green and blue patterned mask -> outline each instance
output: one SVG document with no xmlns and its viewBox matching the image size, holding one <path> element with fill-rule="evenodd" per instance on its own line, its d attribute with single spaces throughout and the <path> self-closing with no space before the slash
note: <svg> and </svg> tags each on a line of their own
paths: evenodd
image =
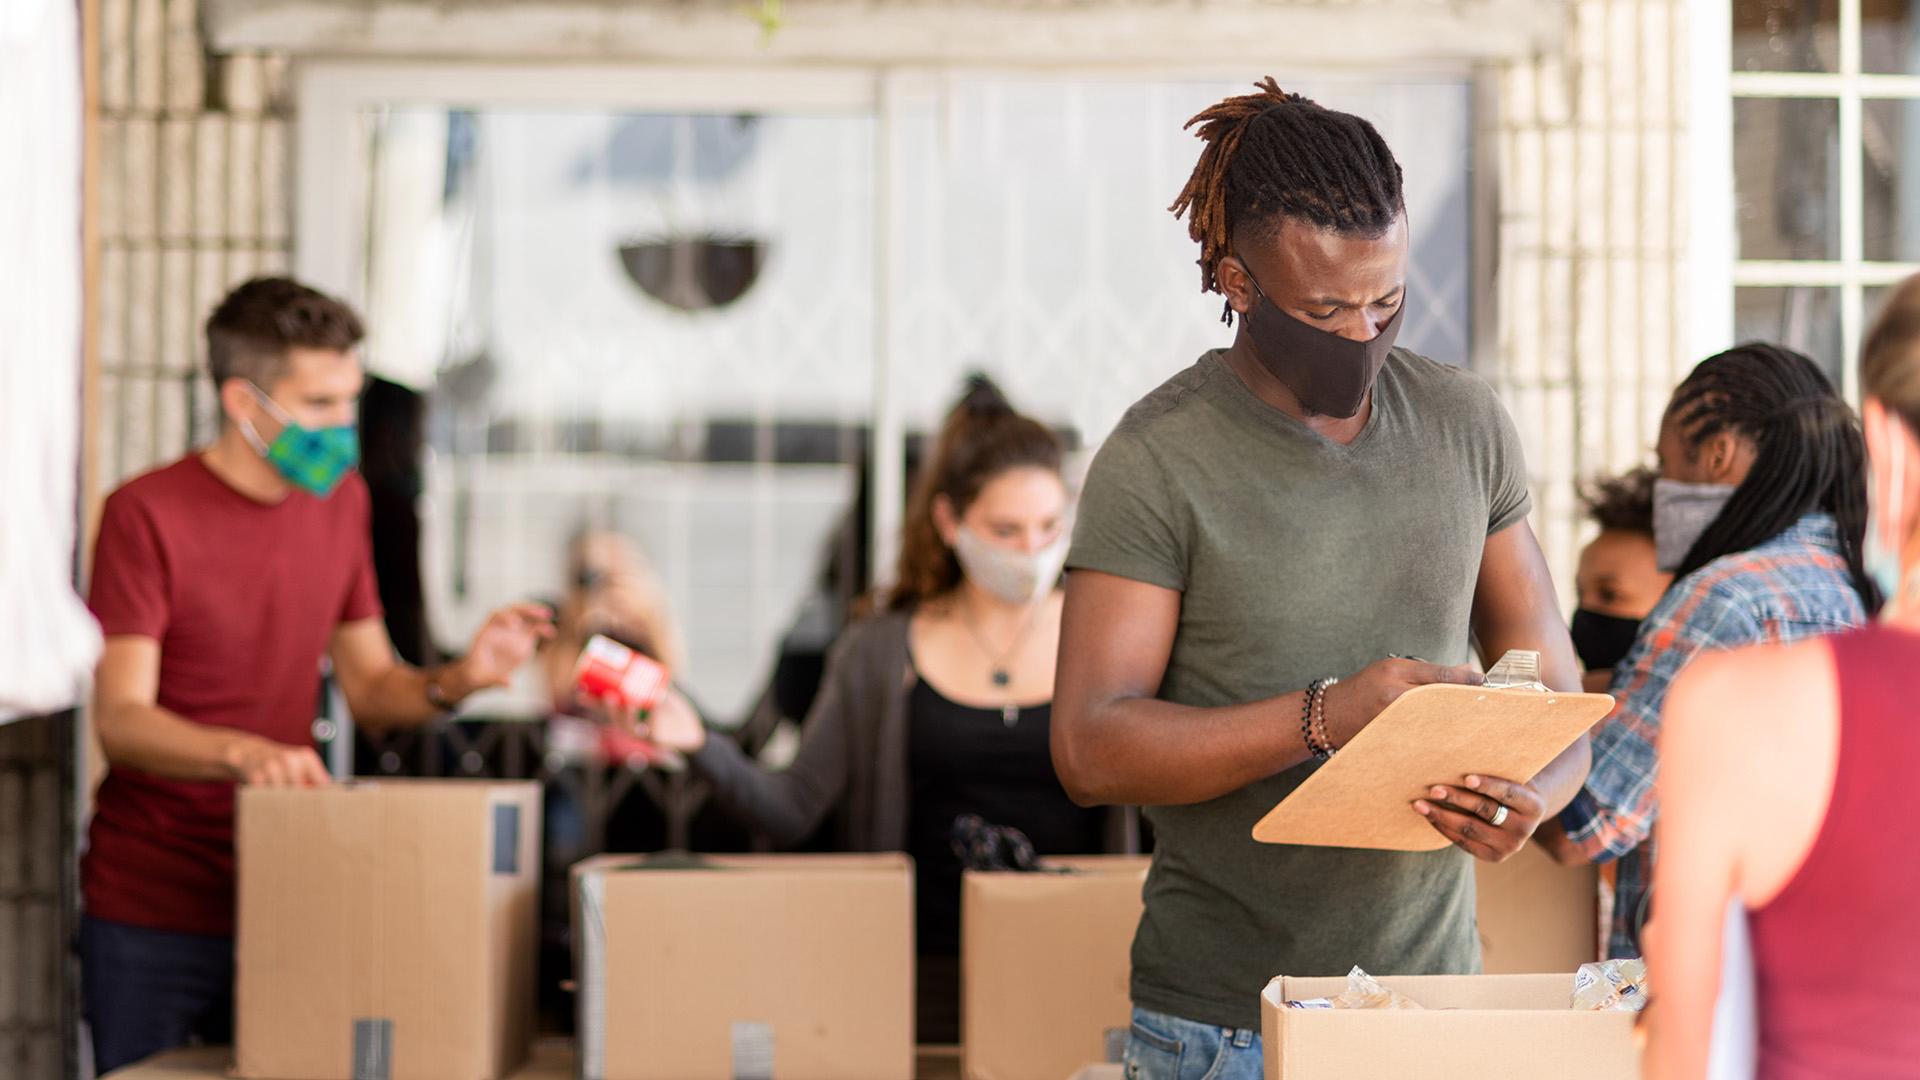
<svg viewBox="0 0 1920 1080">
<path fill-rule="evenodd" d="M 249 421 L 240 421 L 239 427 L 253 449 L 272 465 L 288 483 L 324 499 L 330 496 L 345 475 L 359 463 L 359 445 L 356 426 L 351 424 L 321 428 L 308 428 L 297 423 L 265 393 L 252 383 L 247 385 L 261 405 L 281 423 L 283 429 L 270 445 L 262 439 Z"/>
</svg>

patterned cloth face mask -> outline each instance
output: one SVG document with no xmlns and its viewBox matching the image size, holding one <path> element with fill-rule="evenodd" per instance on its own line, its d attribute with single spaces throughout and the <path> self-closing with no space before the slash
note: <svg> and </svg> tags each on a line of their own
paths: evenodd
<svg viewBox="0 0 1920 1080">
<path fill-rule="evenodd" d="M 255 384 L 248 382 L 247 387 L 265 410 L 281 423 L 282 429 L 270 445 L 262 439 L 250 421 L 239 420 L 238 427 L 252 448 L 271 464 L 287 482 L 320 498 L 329 498 L 347 472 L 358 466 L 359 446 L 356 424 L 311 428 L 299 424 Z"/>
</svg>

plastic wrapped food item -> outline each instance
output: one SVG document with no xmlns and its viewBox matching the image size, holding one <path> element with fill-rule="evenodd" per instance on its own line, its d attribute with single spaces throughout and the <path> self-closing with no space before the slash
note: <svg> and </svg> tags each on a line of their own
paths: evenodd
<svg viewBox="0 0 1920 1080">
<path fill-rule="evenodd" d="M 1624 959 L 1585 964 L 1577 971 L 1571 1005 L 1575 1010 L 1639 1012 L 1647 1005 L 1647 970 L 1644 961 L 1639 959 Z"/>
<path fill-rule="evenodd" d="M 1423 1010 L 1421 1005 L 1402 995 L 1385 987 L 1357 965 L 1349 973 L 1347 990 L 1334 997 L 1284 1002 L 1287 1008 L 1311 1010 L 1350 1009 Z"/>
</svg>

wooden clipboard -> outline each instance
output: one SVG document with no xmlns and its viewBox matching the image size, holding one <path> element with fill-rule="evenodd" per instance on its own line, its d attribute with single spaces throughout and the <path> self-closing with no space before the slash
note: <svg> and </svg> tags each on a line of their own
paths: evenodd
<svg viewBox="0 0 1920 1080">
<path fill-rule="evenodd" d="M 1462 784 L 1467 774 L 1529 780 L 1615 707 L 1614 699 L 1606 694 L 1564 693 L 1528 688 L 1498 688 L 1435 684 L 1408 690 L 1253 827 L 1253 839 L 1266 843 L 1411 851 L 1438 850 L 1450 843 L 1410 806 L 1415 799 L 1428 798 L 1433 784 Z"/>
</svg>

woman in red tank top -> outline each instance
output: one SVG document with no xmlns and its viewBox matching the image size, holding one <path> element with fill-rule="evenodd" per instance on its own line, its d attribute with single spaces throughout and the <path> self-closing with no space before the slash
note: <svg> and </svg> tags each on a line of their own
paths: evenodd
<svg viewBox="0 0 1920 1080">
<path fill-rule="evenodd" d="M 1758 1029 L 1757 1080 L 1920 1078 L 1920 828 L 1915 828 L 1914 798 L 1920 783 L 1920 477 L 1920 275 L 1901 284 L 1868 337 L 1862 358 L 1866 439 L 1872 464 L 1868 567 L 1887 599 L 1880 624 L 1842 637 L 1728 653 L 1698 660 L 1669 692 L 1661 757 L 1662 852 L 1654 877 L 1659 906 L 1646 933 L 1651 995 L 1646 1080 L 1705 1076 L 1721 970 L 1723 921 L 1732 900 L 1748 911 Z"/>
</svg>

